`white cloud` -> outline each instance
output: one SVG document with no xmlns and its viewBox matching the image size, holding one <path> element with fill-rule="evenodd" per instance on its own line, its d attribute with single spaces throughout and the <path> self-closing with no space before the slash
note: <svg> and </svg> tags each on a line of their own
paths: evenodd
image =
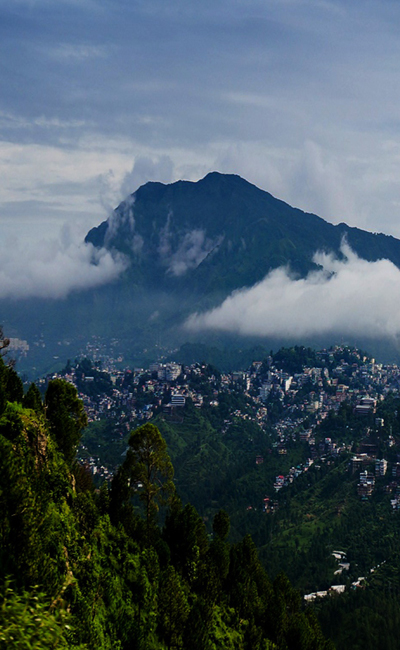
<svg viewBox="0 0 400 650">
<path fill-rule="evenodd" d="M 400 335 L 400 270 L 389 260 L 369 262 L 358 257 L 344 242 L 342 248 L 343 259 L 339 259 L 330 254 L 317 252 L 313 260 L 322 268 L 308 274 L 307 278 L 294 278 L 287 268 L 280 267 L 269 273 L 264 280 L 250 288 L 236 291 L 218 307 L 202 314 L 195 313 L 187 320 L 186 327 L 195 331 L 209 329 L 239 333 L 243 335 L 278 337 L 300 337 L 333 334 L 347 336 L 353 335 L 371 337 L 395 337 Z"/>
<path fill-rule="evenodd" d="M 76 187 L 73 192 L 69 187 L 64 195 L 60 195 L 60 183 L 74 183 L 82 185 L 96 181 L 108 187 L 109 194 L 114 190 L 114 201 L 129 159 L 125 152 L 112 143 L 95 143 L 84 141 L 74 147 L 59 148 L 48 145 L 26 144 L 22 145 L 11 142 L 0 141 L 0 173 L 4 186 L 0 195 L 0 202 L 38 199 L 47 200 L 61 199 L 65 208 L 69 208 L 72 214 L 78 208 L 92 213 L 99 212 L 98 205 L 91 204 L 97 198 L 92 187 L 87 192 L 87 200 L 83 201 L 81 196 L 77 197 Z M 114 170 L 110 173 L 118 178 L 113 180 L 113 188 L 105 170 Z M 99 193 L 103 188 L 97 187 Z"/>
<path fill-rule="evenodd" d="M 190 269 L 197 268 L 201 263 L 221 242 L 224 237 L 220 237 L 213 240 L 205 237 L 205 232 L 199 229 L 195 229 L 184 236 L 180 242 L 177 250 L 170 258 L 168 262 L 168 272 L 175 276 L 181 276 Z"/>
<path fill-rule="evenodd" d="M 239 144 L 229 148 L 216 159 L 216 167 L 224 172 L 237 173 L 246 179 L 292 205 L 308 212 L 313 212 L 333 223 L 347 222 L 366 228 L 365 218 L 366 210 L 364 206 L 366 189 L 362 173 L 356 166 L 354 162 L 344 158 L 340 159 L 318 143 L 309 139 L 298 149 L 280 149 L 270 145 L 266 156 L 265 147 L 255 144 L 248 148 Z"/>
<path fill-rule="evenodd" d="M 334 155 L 328 154 L 315 141 L 307 140 L 299 153 L 299 157 L 291 170 L 289 185 L 296 194 L 296 204 L 309 211 L 315 206 L 315 212 L 322 216 L 327 216 L 331 221 L 338 222 L 346 220 L 349 216 L 353 217 L 356 212 L 350 186 L 349 174 L 345 176 L 349 169 L 343 169 L 343 159 L 341 165 Z"/>
<path fill-rule="evenodd" d="M 52 49 L 48 49 L 48 53 L 55 58 L 73 62 L 78 61 L 84 61 L 88 59 L 99 58 L 107 58 L 107 53 L 104 47 L 97 46 L 89 44 L 63 43 Z"/>
<path fill-rule="evenodd" d="M 220 236 L 213 239 L 206 237 L 205 231 L 201 229 L 194 229 L 179 237 L 178 243 L 174 242 L 174 235 L 171 225 L 173 218 L 172 212 L 169 212 L 164 228 L 160 228 L 158 252 L 163 263 L 167 268 L 167 273 L 177 277 L 183 275 L 190 269 L 197 268 L 206 257 L 211 254 L 222 242 L 224 236 Z"/>
<path fill-rule="evenodd" d="M 126 173 L 123 179 L 120 192 L 123 198 L 137 190 L 142 185 L 150 181 L 156 181 L 164 183 L 170 183 L 173 179 L 174 166 L 170 157 L 166 155 L 162 155 L 155 159 L 142 155 L 137 157 L 130 172 Z"/>
<path fill-rule="evenodd" d="M 11 242 L 1 250 L 0 265 L 0 298 L 11 298 L 15 299 L 31 297 L 52 298 L 65 298 L 71 291 L 92 288 L 107 283 L 117 278 L 127 268 L 127 261 L 120 255 L 114 255 L 104 249 L 96 249 L 90 244 L 76 244 L 72 239 L 70 230 L 64 226 L 60 238 L 22 245 L 15 240 Z"/>
<path fill-rule="evenodd" d="M 172 213 L 169 213 L 165 225 L 160 229 L 159 238 L 159 242 L 158 251 L 162 259 L 165 260 L 169 258 L 171 254 L 171 236 L 172 234 L 170 228 Z"/>
<path fill-rule="evenodd" d="M 83 120 L 62 120 L 56 117 L 47 118 L 43 115 L 29 119 L 29 120 L 17 114 L 8 113 L 0 110 L 0 128 L 21 129 L 25 129 L 32 128 L 36 126 L 44 128 L 63 129 L 72 129 L 92 126 L 94 125 L 88 123 Z"/>
</svg>

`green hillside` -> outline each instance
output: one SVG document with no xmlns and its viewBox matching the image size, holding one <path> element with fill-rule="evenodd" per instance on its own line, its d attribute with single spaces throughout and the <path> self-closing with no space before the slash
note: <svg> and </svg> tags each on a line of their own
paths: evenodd
<svg viewBox="0 0 400 650">
<path fill-rule="evenodd" d="M 364 352 L 342 346 L 319 352 L 305 347 L 286 348 L 250 367 L 251 382 L 246 391 L 243 372 L 223 375 L 214 367 L 198 363 L 184 368 L 184 373 L 172 383 L 172 390 L 193 394 L 182 407 L 170 410 L 171 389 L 159 394 L 154 373 L 124 376 L 115 383 L 122 395 L 126 385 L 140 416 L 142 407 L 151 410 L 151 421 L 158 427 L 166 441 L 175 470 L 175 484 L 183 503 L 193 503 L 211 532 L 213 519 L 221 508 L 230 515 L 232 542 L 238 542 L 247 534 L 251 534 L 263 565 L 272 579 L 284 572 L 303 597 L 318 592 L 329 592 L 310 602 L 327 635 L 333 638 L 339 649 L 351 647 L 372 647 L 375 641 L 383 623 L 384 602 L 392 613 L 391 624 L 381 637 L 380 647 L 385 650 L 396 647 L 400 616 L 397 598 L 400 593 L 398 548 L 400 541 L 399 498 L 400 399 L 399 394 L 399 367 L 377 364 Z M 105 436 L 94 436 L 102 423 L 92 422 L 84 434 L 85 454 L 110 460 L 109 467 L 116 466 L 124 446 L 124 436 L 115 443 Z M 289 373 L 293 373 L 297 387 L 285 395 L 277 384 L 264 403 L 257 402 L 257 388 L 267 380 L 284 382 Z M 321 409 L 308 409 L 317 392 L 324 397 L 325 417 L 321 417 Z M 358 412 L 356 408 L 364 398 L 373 402 L 368 412 Z M 376 459 L 386 459 L 383 475 L 377 474 Z M 371 491 L 365 491 L 361 482 L 363 474 L 371 483 Z M 344 570 L 333 552 L 343 554 Z M 121 424 L 124 415 L 116 409 L 115 417 Z M 335 594 L 331 587 L 339 586 L 345 593 Z M 111 428 L 112 417 L 103 421 Z M 334 621 L 339 617 L 343 624 L 338 627 Z"/>
<path fill-rule="evenodd" d="M 220 510 L 213 519 L 213 536 L 209 536 L 202 520 L 192 505 L 182 506 L 172 481 L 173 470 L 164 441 L 156 427 L 148 422 L 131 435 L 126 459 L 114 477 L 110 489 L 105 482 L 99 490 L 94 490 L 90 474 L 74 460 L 80 432 L 86 421 L 82 406 L 72 385 L 59 378 L 49 383 L 43 404 L 39 391 L 33 384 L 24 396 L 22 383 L 13 369 L 0 360 L 0 649 L 49 648 L 113 650 L 172 649 L 292 650 L 303 649 L 327 650 L 334 647 L 323 636 L 313 613 L 302 609 L 300 597 L 282 573 L 272 581 L 261 566 L 254 544 L 248 535 L 233 545 L 228 542 L 229 516 Z M 160 528 L 157 515 L 160 507 L 165 524 Z"/>
</svg>

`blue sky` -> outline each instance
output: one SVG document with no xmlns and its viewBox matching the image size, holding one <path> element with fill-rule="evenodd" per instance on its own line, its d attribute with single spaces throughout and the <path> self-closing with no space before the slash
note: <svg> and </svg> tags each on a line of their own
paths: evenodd
<svg viewBox="0 0 400 650">
<path fill-rule="evenodd" d="M 387 0 L 371 1 L 279 0 L 129 1 L 119 0 L 0 0 L 0 214 L 3 244 L 12 242 L 21 257 L 20 241 L 55 237 L 62 247 L 80 241 L 89 228 L 103 220 L 125 195 L 149 179 L 169 182 L 183 178 L 195 181 L 212 170 L 239 174 L 283 200 L 337 223 L 341 221 L 400 237 L 400 3 Z"/>
</svg>

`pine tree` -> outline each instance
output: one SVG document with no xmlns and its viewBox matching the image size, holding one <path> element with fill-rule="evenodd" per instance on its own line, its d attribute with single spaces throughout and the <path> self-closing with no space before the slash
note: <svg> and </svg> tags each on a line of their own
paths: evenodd
<svg viewBox="0 0 400 650">
<path fill-rule="evenodd" d="M 132 433 L 129 442 L 129 448 L 124 466 L 129 476 L 131 489 L 138 492 L 140 500 L 144 502 L 148 540 L 150 536 L 150 530 L 155 522 L 155 516 L 161 504 L 166 503 L 167 499 L 174 493 L 173 476 L 173 467 L 167 451 L 167 446 L 157 427 L 149 423 L 147 423 Z"/>
</svg>

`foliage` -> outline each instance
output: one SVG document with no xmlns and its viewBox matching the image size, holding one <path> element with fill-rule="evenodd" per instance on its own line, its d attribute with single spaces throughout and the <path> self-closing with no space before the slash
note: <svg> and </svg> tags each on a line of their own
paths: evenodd
<svg viewBox="0 0 400 650">
<path fill-rule="evenodd" d="M 79 442 L 82 429 L 87 425 L 87 417 L 82 402 L 78 398 L 75 387 L 71 384 L 59 379 L 56 379 L 49 382 L 45 397 L 46 413 L 49 424 L 50 430 L 59 448 L 68 463 L 72 463 L 75 456 L 77 446 Z"/>
<path fill-rule="evenodd" d="M 161 503 L 165 504 L 168 496 L 172 495 L 174 488 L 172 480 L 173 476 L 173 467 L 167 452 L 167 446 L 158 429 L 153 424 L 147 423 L 131 434 L 129 441 L 129 448 L 124 466 L 129 478 L 131 488 L 139 493 L 139 498 L 144 504 L 148 532 Z"/>
<path fill-rule="evenodd" d="M 68 640 L 71 628 L 69 623 L 71 618 L 63 608 L 53 608 L 48 602 L 45 595 L 35 590 L 29 593 L 24 591 L 20 594 L 13 588 L 9 580 L 6 580 L 1 588 L 0 599 L 0 650 L 50 650 L 54 649 L 79 650 L 85 650 L 85 645 L 71 645 Z"/>
<path fill-rule="evenodd" d="M 334 641 L 338 650 L 346 650 L 350 647 L 356 650 L 373 650 L 377 648 L 384 648 L 388 650 L 397 650 L 400 631 L 400 617 L 399 590 L 391 585 L 390 581 L 386 581 L 378 589 L 361 589 L 350 591 L 339 598 L 335 597 L 329 599 L 316 605 L 315 609 L 325 634 L 329 634 Z"/>
<path fill-rule="evenodd" d="M 43 411 L 43 407 L 42 398 L 40 392 L 35 383 L 31 383 L 31 384 L 27 392 L 23 398 L 23 404 L 25 408 L 29 408 L 37 412 Z"/>
<path fill-rule="evenodd" d="M 317 355 L 314 349 L 297 346 L 290 348 L 281 347 L 273 356 L 273 362 L 275 366 L 290 374 L 301 373 L 304 367 L 313 367 L 318 366 Z"/>
<path fill-rule="evenodd" d="M 0 648 L 64 648 L 80 650 L 160 650 L 167 648 L 194 649 L 290 650 L 311 648 L 323 650 L 328 647 L 317 626 L 309 626 L 287 582 L 282 590 L 276 591 L 262 568 L 254 545 L 249 536 L 232 548 L 227 540 L 230 522 L 226 513 L 220 511 L 214 519 L 214 538 L 210 544 L 204 523 L 192 505 L 182 506 L 172 488 L 172 467 L 164 440 L 156 426 L 148 424 L 133 433 L 126 461 L 114 477 L 110 492 L 106 484 L 96 494 L 85 469 L 77 467 L 73 455 L 83 418 L 80 404 L 69 384 L 59 381 L 46 394 L 47 417 L 40 400 L 7 401 L 0 424 Z M 169 510 L 163 530 L 157 527 L 154 515 L 164 492 L 170 495 Z M 134 510 L 131 499 L 136 495 L 145 502 L 145 520 Z"/>
</svg>

